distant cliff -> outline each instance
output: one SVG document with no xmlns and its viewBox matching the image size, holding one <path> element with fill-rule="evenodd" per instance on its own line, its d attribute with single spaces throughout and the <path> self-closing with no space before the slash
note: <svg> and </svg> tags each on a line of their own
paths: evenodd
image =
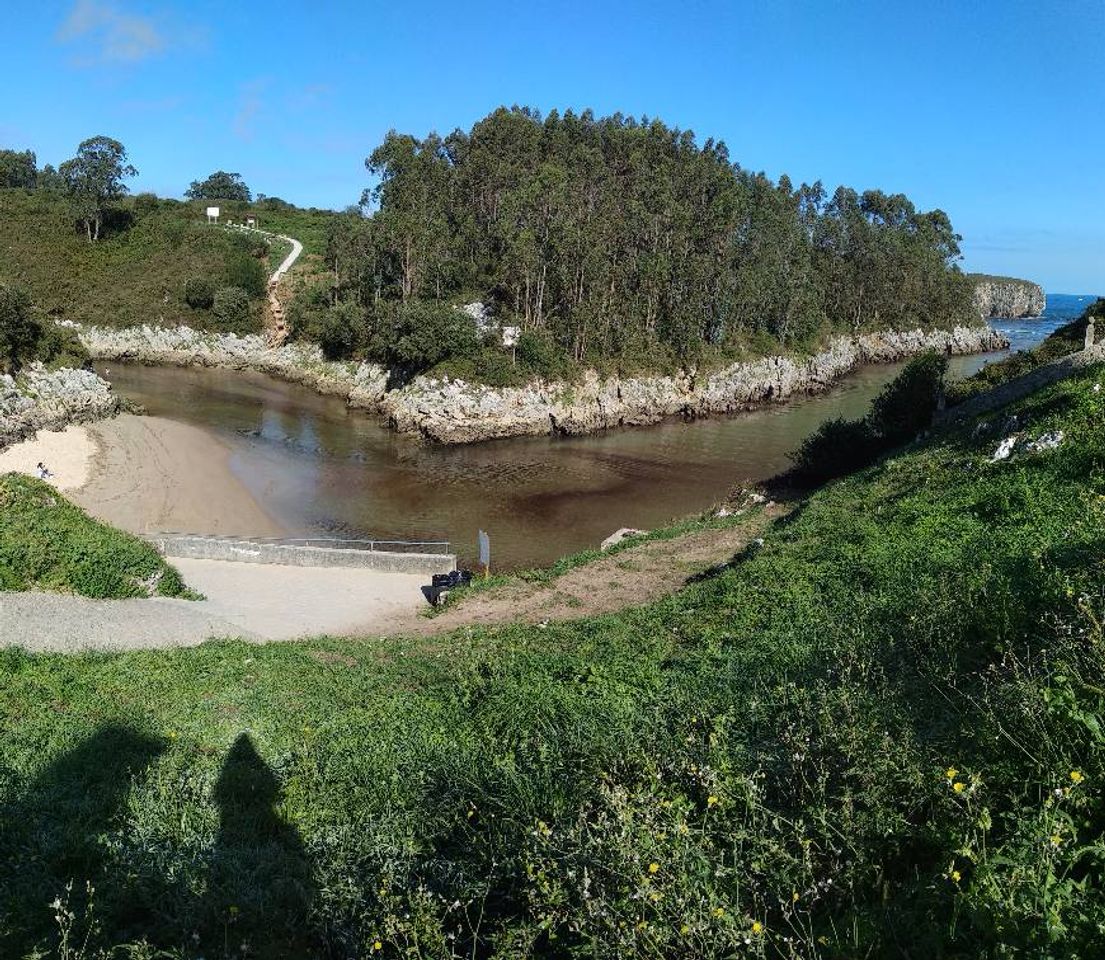
<svg viewBox="0 0 1105 960">
<path fill-rule="evenodd" d="M 982 319 L 1038 317 L 1045 309 L 1045 293 L 1038 284 L 1022 279 L 981 274 L 970 274 L 974 287 L 974 303 Z"/>
</svg>

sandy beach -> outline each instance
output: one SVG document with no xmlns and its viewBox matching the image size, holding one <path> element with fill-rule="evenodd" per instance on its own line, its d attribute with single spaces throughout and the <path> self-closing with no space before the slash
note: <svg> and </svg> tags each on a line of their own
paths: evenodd
<svg viewBox="0 0 1105 960">
<path fill-rule="evenodd" d="M 265 511 L 229 468 L 230 448 L 211 435 L 191 426 L 163 418 L 125 414 L 84 428 L 92 445 L 87 482 L 71 493 L 72 499 L 95 517 L 134 533 L 173 531 L 248 536 L 275 536 L 286 532 Z"/>
<path fill-rule="evenodd" d="M 63 492 L 71 492 L 84 486 L 91 477 L 93 461 L 97 448 L 87 426 L 73 425 L 59 431 L 39 431 L 35 438 L 18 443 L 0 452 L 0 473 L 17 472 L 36 476 L 36 465 L 41 461 L 52 474 L 47 480 Z"/>
</svg>

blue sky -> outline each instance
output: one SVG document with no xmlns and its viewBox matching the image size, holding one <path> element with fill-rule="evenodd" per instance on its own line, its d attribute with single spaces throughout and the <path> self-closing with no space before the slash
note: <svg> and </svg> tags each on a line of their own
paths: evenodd
<svg viewBox="0 0 1105 960">
<path fill-rule="evenodd" d="M 920 207 L 943 207 L 964 237 L 965 268 L 1035 278 L 1053 292 L 1105 292 L 1105 8 L 1101 0 L 866 2 L 581 2 L 577 3 L 337 2 L 142 2 L 138 0 L 50 0 L 21 6 L 0 69 L 7 95 L 0 116 L 0 145 L 35 149 L 41 163 L 66 160 L 82 138 L 100 133 L 122 139 L 141 175 L 131 187 L 178 197 L 191 181 L 219 168 L 241 172 L 252 189 L 302 204 L 340 208 L 356 201 L 369 180 L 362 161 L 390 128 L 418 134 L 467 126 L 500 104 L 646 115 L 726 141 L 733 158 L 749 168 L 803 180 L 906 192 Z"/>
</svg>

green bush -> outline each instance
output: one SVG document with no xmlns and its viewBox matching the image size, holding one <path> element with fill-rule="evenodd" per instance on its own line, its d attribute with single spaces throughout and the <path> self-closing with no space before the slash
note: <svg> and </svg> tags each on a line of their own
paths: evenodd
<svg viewBox="0 0 1105 960">
<path fill-rule="evenodd" d="M 223 276 L 223 281 L 225 286 L 237 287 L 245 291 L 250 298 L 259 298 L 265 295 L 267 288 L 267 276 L 262 262 L 247 253 L 237 252 L 228 256 Z"/>
<path fill-rule="evenodd" d="M 134 209 L 136 216 L 141 217 L 149 216 L 157 211 L 159 207 L 159 200 L 155 193 L 149 192 L 143 192 L 138 194 L 134 198 Z"/>
<path fill-rule="evenodd" d="M 877 456 L 878 443 L 866 420 L 849 420 L 837 418 L 825 422 L 812 434 L 806 438 L 791 456 L 794 472 L 807 482 L 818 483 L 842 476 L 869 465 Z"/>
<path fill-rule="evenodd" d="M 331 360 L 350 359 L 364 345 L 366 337 L 365 317 L 362 310 L 357 304 L 349 302 L 341 302 L 313 315 L 313 323 L 316 333 L 315 337 L 326 358 Z"/>
<path fill-rule="evenodd" d="M 793 465 L 791 476 L 807 483 L 819 483 L 845 475 L 866 466 L 893 447 L 908 441 L 930 426 L 944 382 L 947 365 L 947 357 L 934 353 L 926 353 L 910 360 L 900 374 L 886 386 L 874 400 L 868 414 L 861 420 L 834 419 L 825 422 L 790 455 Z"/>
<path fill-rule="evenodd" d="M 912 439 L 921 431 L 929 427 L 943 389 L 947 366 L 947 357 L 932 351 L 910 359 L 902 371 L 874 400 L 868 418 L 868 424 L 874 434 L 893 444 Z"/>
<path fill-rule="evenodd" d="M 474 321 L 464 313 L 446 304 L 421 301 L 411 301 L 394 309 L 392 322 L 380 329 L 375 347 L 378 356 L 388 365 L 411 374 L 421 373 L 448 359 L 473 358 L 480 347 Z"/>
<path fill-rule="evenodd" d="M 34 358 L 42 333 L 42 326 L 33 314 L 30 292 L 22 285 L 0 282 L 0 371 L 10 373 L 18 370 L 23 363 Z"/>
<path fill-rule="evenodd" d="M 212 313 L 221 328 L 227 331 L 237 331 L 242 329 L 248 322 L 250 310 L 249 297 L 246 291 L 238 287 L 228 286 L 217 289 L 213 299 Z"/>
<path fill-rule="evenodd" d="M 13 473 L 0 476 L 0 589 L 70 592 L 93 598 L 125 598 L 151 595 L 182 596 L 187 592 L 177 571 L 166 563 L 153 547 L 136 537 L 97 522 L 43 481 Z"/>
<path fill-rule="evenodd" d="M 186 281 L 184 288 L 184 302 L 193 309 L 209 309 L 213 306 L 216 290 L 214 282 L 209 277 L 193 277 Z"/>
<path fill-rule="evenodd" d="M 51 322 L 42 323 L 42 334 L 36 349 L 36 358 L 52 369 L 67 368 L 79 369 L 90 366 L 91 358 L 87 349 L 73 330 Z"/>
<path fill-rule="evenodd" d="M 566 379 L 569 374 L 571 364 L 565 352 L 555 341 L 550 333 L 543 331 L 525 331 L 519 336 L 516 352 L 518 361 L 534 374 L 550 381 Z"/>
</svg>

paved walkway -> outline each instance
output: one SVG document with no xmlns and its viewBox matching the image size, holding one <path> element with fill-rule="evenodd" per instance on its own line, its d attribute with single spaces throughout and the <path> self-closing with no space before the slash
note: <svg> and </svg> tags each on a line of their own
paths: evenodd
<svg viewBox="0 0 1105 960">
<path fill-rule="evenodd" d="M 79 597 L 45 593 L 0 593 L 0 645 L 18 645 L 33 651 L 73 651 L 92 648 L 112 650 L 192 646 L 211 638 L 238 637 L 251 640 L 285 640 L 325 634 L 362 635 L 382 632 L 398 618 L 413 617 L 426 604 L 420 590 L 428 577 L 346 568 L 310 568 L 217 561 L 176 559 L 172 561 L 189 585 L 207 597 L 203 602 L 160 598 L 100 601 Z"/>
</svg>

